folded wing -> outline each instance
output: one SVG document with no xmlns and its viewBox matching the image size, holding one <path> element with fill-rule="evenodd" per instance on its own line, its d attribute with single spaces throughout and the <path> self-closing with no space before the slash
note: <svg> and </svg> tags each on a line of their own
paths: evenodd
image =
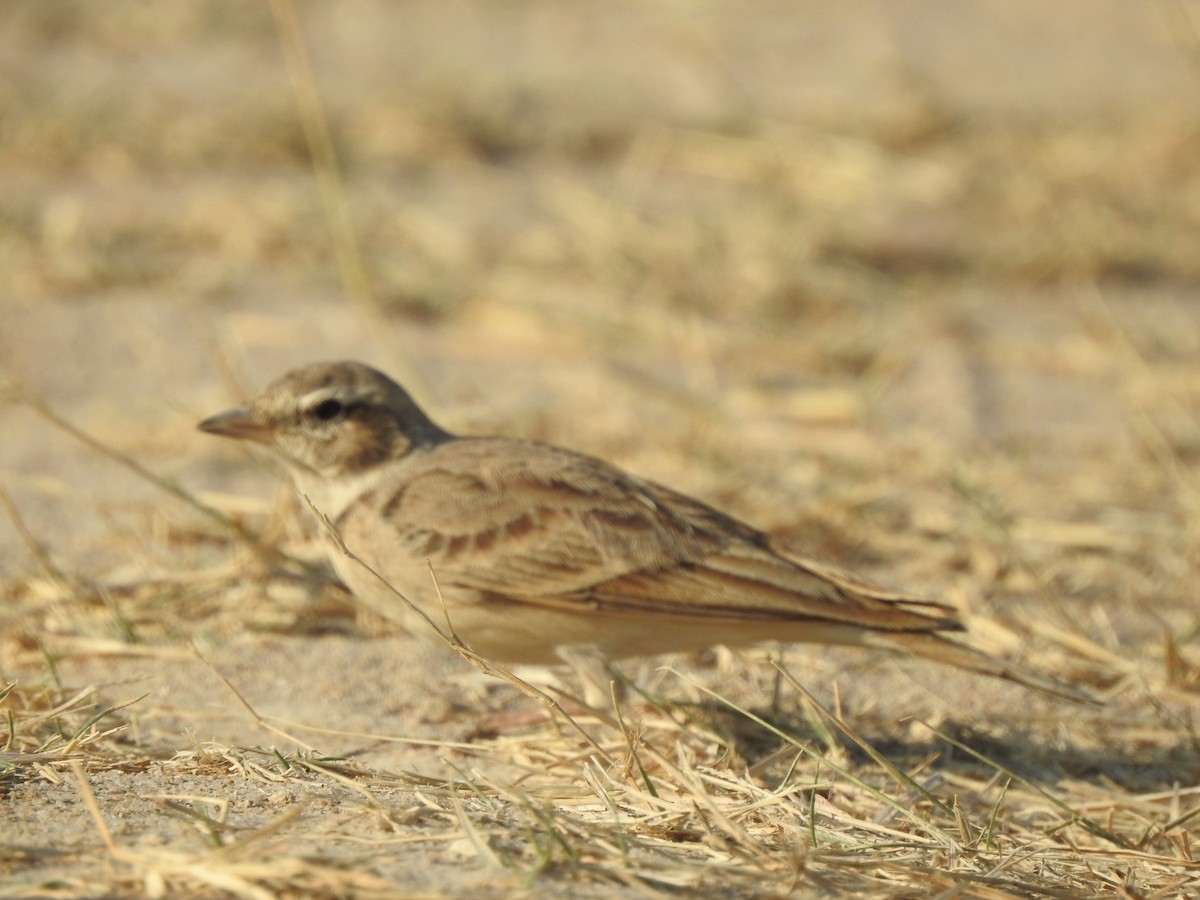
<svg viewBox="0 0 1200 900">
<path fill-rule="evenodd" d="M 543 445 L 503 440 L 458 441 L 452 457 L 430 452 L 419 470 L 407 472 L 403 487 L 382 501 L 400 530 L 397 536 L 411 554 L 429 558 L 441 583 L 525 603 L 581 611 L 608 609 L 717 619 L 823 623 L 897 632 L 923 632 L 961 629 L 950 607 L 880 588 L 777 545 L 769 536 L 686 496 L 632 476 L 599 461 Z"/>
</svg>

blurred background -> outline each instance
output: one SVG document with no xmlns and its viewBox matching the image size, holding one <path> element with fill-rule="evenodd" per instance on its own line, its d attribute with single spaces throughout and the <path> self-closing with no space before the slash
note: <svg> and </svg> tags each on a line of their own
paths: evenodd
<svg viewBox="0 0 1200 900">
<path fill-rule="evenodd" d="M 9 392 L 37 398 L 111 448 L 207 497 L 272 497 L 273 481 L 238 448 L 197 434 L 194 423 L 304 361 L 354 356 L 392 372 L 451 430 L 513 434 L 571 445 L 698 495 L 835 560 L 952 597 L 1031 596 L 1031 583 L 1079 605 L 1096 601 L 1128 638 L 1193 621 L 1200 393 L 1200 253 L 1200 3 L 1113 0 L 676 3 L 406 2 L 145 4 L 9 0 L 0 27 L 0 374 Z M 3 406 L 0 479 L 30 535 L 63 564 L 98 573 L 129 562 L 114 533 L 152 550 L 175 501 L 18 401 Z M 1 576 L 10 587 L 38 568 L 27 536 L 0 525 Z"/>
<path fill-rule="evenodd" d="M 539 875 L 560 895 L 608 897 L 630 877 L 634 847 L 653 838 L 670 893 L 831 889 L 854 895 L 923 896 L 935 882 L 948 890 L 1025 895 L 1043 882 L 1063 896 L 1183 896 L 1195 879 L 1196 699 L 1200 694 L 1200 0 L 802 0 L 190 2 L 5 0 L 0 17 L 0 698 L 6 717 L 0 820 L 12 837 L 0 872 L 24 878 L 28 896 L 199 895 L 171 873 L 230 874 L 297 896 L 368 895 L 363 878 L 459 896 L 500 896 L 490 835 L 522 896 Z M 672 758 L 631 819 L 575 805 L 596 758 L 556 721 L 511 737 L 538 710 L 518 692 L 354 609 L 343 591 L 212 521 L 189 495 L 287 553 L 323 558 L 293 492 L 247 449 L 197 432 L 195 425 L 301 363 L 350 356 L 389 371 L 449 430 L 544 439 L 591 453 L 702 498 L 828 560 L 960 608 L 973 642 L 1106 697 L 1105 709 L 1079 711 L 991 681 L 881 654 L 819 647 L 710 653 L 628 668 L 665 706 L 635 711 L 643 762 Z M 769 704 L 852 772 L 790 757 L 762 733 L 692 718 L 713 702 L 700 683 L 757 711 Z M 915 778 L 903 783 L 831 733 L 761 656 L 785 652 L 788 671 Z M 320 778 L 280 756 L 300 746 L 279 724 L 365 769 Z M 78 793 L 89 780 L 122 855 Z M 457 788 L 468 769 L 500 793 Z M 234 832 L 214 831 L 210 810 L 230 810 Z M 623 721 L 613 758 L 636 751 Z M 978 746 L 1020 774 L 979 764 Z M 552 814 L 526 797 L 563 799 Z"/>
</svg>

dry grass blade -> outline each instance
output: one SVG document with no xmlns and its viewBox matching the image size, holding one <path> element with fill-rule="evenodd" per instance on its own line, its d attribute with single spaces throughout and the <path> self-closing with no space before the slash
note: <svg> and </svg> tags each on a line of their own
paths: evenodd
<svg viewBox="0 0 1200 900">
<path fill-rule="evenodd" d="M 334 148 L 301 23 L 292 0 L 269 0 L 278 31 L 293 89 L 293 94 L 311 157 L 327 222 L 331 232 L 344 287 L 350 295 L 370 313 L 377 316 L 379 309 L 363 260 Z"/>
<path fill-rule="evenodd" d="M 612 687 L 612 703 L 620 729 L 625 738 L 632 763 L 637 768 L 639 775 L 646 790 L 653 798 L 658 796 L 651 777 L 642 763 L 637 748 L 638 740 L 624 720 L 621 708 L 621 700 L 615 682 Z"/>
<path fill-rule="evenodd" d="M 81 762 L 72 759 L 70 765 L 81 796 L 110 859 L 127 874 L 119 877 L 124 883 L 138 885 L 151 897 L 187 895 L 192 897 L 213 889 L 247 900 L 271 900 L 283 893 L 299 892 L 303 896 L 333 897 L 350 895 L 367 897 L 392 895 L 388 882 L 365 874 L 324 866 L 318 862 L 269 852 L 264 859 L 264 846 L 293 830 L 308 806 L 300 802 L 258 828 L 237 834 L 235 838 L 204 854 L 190 854 L 153 846 L 132 846 L 119 843 L 108 825 L 99 802 Z M 194 810 L 175 803 L 176 809 L 194 818 Z"/>
<path fill-rule="evenodd" d="M 944 814 L 958 816 L 957 805 L 953 810 L 892 763 L 848 725 L 843 720 L 825 707 L 776 660 L 772 660 L 772 666 L 782 675 L 786 682 L 804 698 L 805 702 L 818 712 L 822 718 L 851 740 L 892 777 L 901 786 L 920 796 L 937 807 Z"/>
<path fill-rule="evenodd" d="M 733 710 L 745 718 L 766 729 L 798 750 L 863 790 L 910 821 L 920 830 L 927 832 L 934 840 L 947 845 L 955 844 L 953 838 L 944 830 L 918 815 L 910 808 L 866 782 L 846 768 L 835 763 L 826 756 L 817 752 L 794 736 L 718 693 L 698 683 L 679 672 L 673 672 L 676 676 L 692 685 L 711 698 Z"/>
<path fill-rule="evenodd" d="M 96 728 L 100 723 L 141 702 L 145 695 L 124 702 L 98 708 L 95 702 L 96 686 L 89 686 L 70 695 L 67 699 L 55 703 L 56 694 L 43 690 L 24 691 L 16 684 L 9 684 L 0 694 L 0 707 L 7 712 L 7 732 L 0 755 L 0 784 L 18 784 L 33 771 L 56 781 L 55 769 L 61 764 L 84 761 L 103 766 L 119 764 L 131 756 L 119 746 L 118 739 L 128 725 L 120 721 L 103 730 Z"/>
<path fill-rule="evenodd" d="M 205 655 L 193 641 L 191 647 L 194 654 L 222 683 L 233 695 L 241 707 L 253 718 L 256 723 L 265 729 L 309 750 L 315 750 L 313 746 L 298 738 L 286 731 L 276 727 L 259 714 L 232 682 L 223 675 L 219 670 Z"/>
<path fill-rule="evenodd" d="M 70 596 L 74 589 L 64 572 L 58 566 L 45 548 L 28 529 L 17 507 L 6 490 L 0 487 L 0 503 L 21 540 L 47 576 L 57 586 L 64 596 Z"/>
<path fill-rule="evenodd" d="M 1001 773 L 1010 781 L 1017 781 L 1030 787 L 1055 807 L 1068 815 L 1072 821 L 1076 822 L 1093 834 L 1123 849 L 1132 849 L 1131 844 L 1119 836 L 1114 834 L 1090 818 L 1081 814 L 1060 798 L 1038 785 L 1030 783 L 1001 764 L 963 743 L 944 734 L 925 722 L 920 722 L 935 736 Z"/>
<path fill-rule="evenodd" d="M 21 392 L 14 392 L 15 399 L 32 409 L 45 420 L 99 454 L 121 465 L 139 477 L 222 527 L 265 558 L 294 566 L 311 573 L 314 569 L 310 564 L 287 555 L 274 546 L 269 545 L 234 518 L 202 502 L 175 481 L 154 472 L 130 456 L 111 447 L 59 415 L 41 400 Z"/>
</svg>

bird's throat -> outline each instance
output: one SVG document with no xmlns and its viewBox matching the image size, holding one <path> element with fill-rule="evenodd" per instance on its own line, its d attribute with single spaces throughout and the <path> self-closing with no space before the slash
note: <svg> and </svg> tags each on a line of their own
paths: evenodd
<svg viewBox="0 0 1200 900">
<path fill-rule="evenodd" d="M 316 510 L 327 518 L 331 523 L 335 523 L 352 503 L 375 486 L 382 474 L 375 466 L 358 473 L 342 475 L 331 478 L 322 476 L 309 470 L 293 469 L 291 473 L 296 490 L 308 499 Z"/>
</svg>

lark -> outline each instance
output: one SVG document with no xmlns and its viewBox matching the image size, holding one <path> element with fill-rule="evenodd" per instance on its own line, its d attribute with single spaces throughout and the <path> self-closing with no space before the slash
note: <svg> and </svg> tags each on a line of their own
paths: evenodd
<svg viewBox="0 0 1200 900">
<path fill-rule="evenodd" d="M 285 374 L 253 400 L 200 422 L 202 431 L 265 445 L 285 464 L 297 488 L 337 532 L 330 536 L 331 564 L 356 597 L 406 624 L 413 633 L 434 633 L 409 602 L 449 628 L 477 654 L 499 663 L 551 664 L 589 658 L 617 659 L 700 649 L 718 644 L 735 647 L 771 641 L 855 645 L 896 650 L 1009 681 L 1063 699 L 1089 703 L 1088 695 L 1058 680 L 970 647 L 947 636 L 964 630 L 952 607 L 880 587 L 792 549 L 768 534 L 677 491 L 630 474 L 600 459 L 546 444 L 505 437 L 458 437 L 434 423 L 399 385 L 378 370 L 353 361 L 307 365 Z"/>
</svg>

